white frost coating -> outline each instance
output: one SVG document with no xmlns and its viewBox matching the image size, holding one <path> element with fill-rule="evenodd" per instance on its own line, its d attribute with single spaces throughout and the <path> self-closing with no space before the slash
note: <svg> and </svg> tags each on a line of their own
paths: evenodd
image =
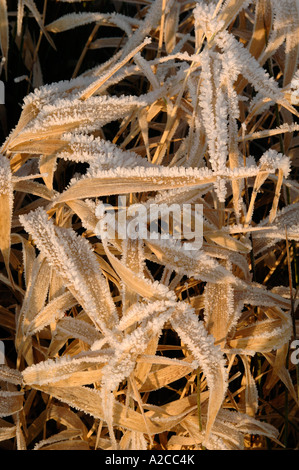
<svg viewBox="0 0 299 470">
<path fill-rule="evenodd" d="M 178 273 L 199 279 L 205 281 L 215 282 L 222 281 L 225 279 L 233 283 L 237 280 L 231 273 L 218 263 L 218 261 L 210 256 L 202 250 L 187 251 L 180 242 L 170 239 L 168 240 L 155 240 L 151 243 L 161 248 L 164 255 L 162 262 L 163 265 L 165 265 L 170 269 Z M 156 262 L 160 261 L 158 256 Z"/>
<path fill-rule="evenodd" d="M 37 116 L 30 125 L 26 127 L 25 131 L 38 132 L 46 131 L 52 126 L 75 125 L 77 129 L 88 130 L 95 130 L 107 123 L 117 119 L 125 115 L 137 106 L 141 107 L 147 105 L 147 101 L 133 96 L 114 97 L 104 96 L 93 96 L 84 101 L 77 98 L 70 99 L 64 98 L 55 100 L 55 104 L 45 104 Z"/>
<path fill-rule="evenodd" d="M 67 148 L 57 153 L 57 157 L 61 158 L 89 163 L 90 167 L 87 173 L 91 175 L 98 171 L 111 169 L 119 166 L 131 168 L 137 166 L 142 166 L 149 167 L 153 165 L 146 159 L 141 157 L 133 151 L 124 151 L 121 148 L 110 142 L 100 138 L 96 138 L 92 135 L 83 134 L 75 133 L 77 134 L 67 133 L 62 136 L 63 140 L 68 143 Z"/>
<path fill-rule="evenodd" d="M 161 18 L 162 4 L 162 0 L 154 0 L 150 5 L 149 9 L 144 19 L 136 31 L 132 35 L 127 42 L 122 51 L 121 59 L 127 56 L 134 48 L 138 46 L 149 33 L 157 27 Z"/>
<path fill-rule="evenodd" d="M 219 283 L 219 286 L 224 287 L 219 292 L 217 284 L 215 290 L 215 283 L 211 282 L 207 283 L 205 287 L 204 294 L 204 319 L 206 324 L 210 323 L 209 322 L 210 318 L 213 318 L 213 314 L 215 305 L 223 305 L 223 309 L 225 309 L 224 315 L 226 319 L 227 334 L 229 333 L 236 324 L 239 318 L 243 304 L 241 301 L 237 308 L 234 301 L 234 291 L 233 284 L 229 281 L 227 282 Z M 231 265 L 230 262 L 225 264 Z"/>
<path fill-rule="evenodd" d="M 218 30 L 224 26 L 224 22 L 222 21 L 220 22 L 218 17 L 213 18 L 214 10 L 215 12 L 216 3 L 214 0 L 208 4 L 206 4 L 202 0 L 198 1 L 193 13 L 195 21 L 195 25 L 198 27 L 199 26 L 204 30 L 207 37 L 209 38 L 213 36 L 216 32 Z"/>
<path fill-rule="evenodd" d="M 38 209 L 24 216 L 20 216 L 20 221 L 23 225 L 26 231 L 31 234 L 36 242 L 37 246 L 45 255 L 49 263 L 54 267 L 58 268 L 60 274 L 73 294 L 98 327 L 103 331 L 110 333 L 110 329 L 117 320 L 117 313 L 106 282 L 99 269 L 99 266 L 88 241 L 77 235 L 73 230 L 54 226 L 53 221 L 48 219 L 47 213 L 42 209 Z M 92 277 L 94 283 L 89 283 Z"/>
<path fill-rule="evenodd" d="M 288 239 L 298 241 L 299 239 L 299 204 L 298 202 L 285 207 L 277 212 L 275 220 L 275 227 L 271 224 L 269 224 L 269 217 L 265 218 L 260 222 L 259 227 L 265 227 L 269 226 L 269 229 L 265 233 L 261 232 L 253 232 L 253 237 L 255 241 L 258 245 L 257 247 L 257 252 L 260 252 L 271 247 L 276 243 L 281 240 L 286 240 L 286 234 Z"/>
<path fill-rule="evenodd" d="M 264 166 L 267 168 L 275 169 L 273 168 L 281 169 L 283 172 L 284 178 L 288 176 L 290 172 L 291 163 L 290 158 L 272 149 L 270 149 L 264 153 L 260 159 L 259 162 L 260 167 Z"/>
<path fill-rule="evenodd" d="M 103 178 L 107 179 L 116 178 L 157 178 L 156 183 L 158 185 L 163 183 L 162 178 L 166 178 L 169 179 L 169 184 L 177 184 L 171 179 L 178 178 L 186 178 L 190 182 L 194 182 L 194 185 L 208 184 L 204 180 L 219 178 L 219 180 L 223 179 L 240 178 L 247 178 L 255 176 L 260 172 L 260 167 L 253 165 L 243 168 L 230 169 L 226 167 L 218 171 L 213 171 L 205 167 L 201 168 L 170 167 L 156 166 L 140 166 L 138 165 L 131 169 L 123 166 L 105 170 L 95 167 L 93 170 L 93 164 L 91 170 L 81 177 L 79 180 L 91 178 Z M 275 173 L 276 169 L 280 167 L 280 163 L 276 160 L 275 167 L 267 168 L 267 172 L 271 173 Z M 78 182 L 78 178 L 72 178 L 68 187 L 69 188 L 74 184 Z M 159 189 L 157 185 L 157 190 Z"/>
<path fill-rule="evenodd" d="M 276 81 L 261 67 L 257 61 L 242 44 L 235 39 L 234 36 L 226 31 L 223 31 L 215 37 L 216 44 L 224 51 L 230 50 L 236 60 L 241 66 L 241 71 L 245 78 L 250 81 L 257 91 L 258 91 L 265 96 L 271 98 L 276 102 L 283 99 L 283 93 L 279 88 Z"/>
<path fill-rule="evenodd" d="M 69 378 L 74 372 L 86 369 L 93 365 L 105 363 L 111 359 L 112 353 L 107 350 L 102 353 L 98 351 L 91 353 L 82 353 L 76 357 L 66 356 L 60 357 L 56 359 L 49 359 L 38 363 L 28 367 L 22 372 L 24 383 L 28 385 L 34 383 L 38 385 L 43 385 L 52 383 Z"/>
<path fill-rule="evenodd" d="M 226 380 L 225 362 L 220 346 L 215 346 L 213 336 L 209 335 L 202 322 L 200 322 L 195 314 L 193 309 L 186 304 L 185 305 L 179 304 L 179 311 L 171 318 L 171 322 L 183 341 L 194 355 L 199 367 L 201 366 L 207 378 L 208 385 L 211 389 L 215 385 L 215 381 L 220 367 L 222 370 L 223 376 Z"/>
<path fill-rule="evenodd" d="M 103 369 L 103 378 L 102 380 L 103 388 L 108 391 L 112 391 L 116 389 L 121 382 L 128 377 L 134 368 L 137 356 L 145 350 L 150 339 L 157 335 L 160 335 L 163 327 L 166 322 L 170 317 L 174 307 L 169 308 L 166 304 L 163 309 L 159 309 L 154 318 L 151 317 L 143 322 L 142 326 L 132 331 L 132 333 L 125 335 L 122 341 L 118 343 L 115 349 L 115 355 Z"/>
<path fill-rule="evenodd" d="M 65 317 L 57 323 L 56 329 L 54 333 L 54 338 L 61 337 L 61 336 L 81 339 L 83 341 L 92 347 L 95 341 L 100 340 L 102 335 L 94 328 L 92 324 L 77 318 L 69 317 Z"/>
<path fill-rule="evenodd" d="M 118 329 L 122 331 L 129 327 L 136 322 L 139 323 L 154 315 L 159 311 L 163 311 L 169 308 L 174 308 L 177 302 L 173 301 L 159 301 L 147 303 L 136 303 L 124 313 L 118 325 Z"/>
<path fill-rule="evenodd" d="M 106 14 L 102 13 L 92 12 L 80 12 L 78 13 L 70 13 L 61 17 L 57 20 L 47 26 L 47 29 L 52 32 L 61 32 L 66 31 L 75 27 L 85 25 L 94 22 L 105 25 L 106 24 L 114 24 L 125 31 L 129 35 L 131 34 L 131 30 L 130 26 L 136 25 L 140 25 L 142 22 L 136 18 L 132 18 L 115 12 Z"/>
<path fill-rule="evenodd" d="M 44 105 L 51 103 L 55 103 L 57 99 L 64 97 L 68 99 L 77 95 L 80 89 L 89 85 L 95 81 L 95 77 L 83 77 L 81 76 L 76 78 L 69 81 L 64 80 L 41 86 L 28 95 L 24 97 L 23 105 L 23 109 L 27 106 L 34 103 L 34 105 L 37 109 L 41 110 Z"/>
<path fill-rule="evenodd" d="M 213 94 L 212 81 L 211 58 L 211 51 L 204 51 L 201 55 L 202 72 L 201 73 L 201 83 L 199 99 L 199 104 L 201 108 L 201 112 L 205 129 L 207 135 L 209 151 L 212 167 L 215 171 L 217 168 L 213 168 L 213 164 L 215 165 L 217 161 L 215 143 L 217 139 L 215 124 L 215 120 L 214 113 L 210 113 L 213 108 Z"/>
</svg>

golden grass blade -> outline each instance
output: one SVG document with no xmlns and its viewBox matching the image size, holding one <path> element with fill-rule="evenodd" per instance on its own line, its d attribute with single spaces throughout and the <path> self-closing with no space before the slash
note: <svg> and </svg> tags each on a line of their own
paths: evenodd
<svg viewBox="0 0 299 470">
<path fill-rule="evenodd" d="M 164 33 L 166 49 L 168 54 L 172 52 L 176 44 L 176 35 L 178 31 L 179 21 L 179 16 L 181 5 L 174 2 L 168 6 L 168 10 L 165 19 L 165 26 Z"/>
<path fill-rule="evenodd" d="M 145 426 L 147 430 L 147 434 L 149 438 L 150 444 L 151 445 L 153 445 L 153 442 L 147 419 L 146 418 L 143 407 L 143 403 L 142 402 L 141 397 L 136 384 L 135 379 L 130 376 L 129 381 L 130 379 L 130 383 L 133 393 L 135 399 L 138 404 L 139 408 L 144 420 Z"/>
<path fill-rule="evenodd" d="M 122 263 L 127 266 L 127 268 L 138 275 L 143 273 L 144 269 L 144 261 L 143 248 L 139 240 L 133 240 L 129 239 L 122 243 L 123 250 L 122 255 Z M 123 315 L 131 305 L 135 304 L 138 300 L 138 295 L 135 290 L 128 289 L 125 282 L 123 285 L 122 299 L 123 309 Z"/>
<path fill-rule="evenodd" d="M 222 420 L 220 419 L 215 422 L 214 431 L 210 434 L 208 443 L 209 449 L 214 450 L 218 449 L 223 450 L 243 450 L 243 438 L 242 433 L 238 432 L 235 428 L 233 430 L 229 425 L 226 427 Z M 182 423 L 187 432 L 191 435 L 198 446 L 200 450 L 205 440 L 204 434 L 198 430 L 198 421 L 197 417 L 193 415 L 194 416 L 188 416 Z M 204 414 L 202 417 L 203 426 L 207 425 L 206 424 L 206 417 Z"/>
<path fill-rule="evenodd" d="M 99 25 L 116 25 L 120 27 L 123 26 L 122 30 L 127 28 L 123 25 L 132 26 L 132 25 L 137 26 L 141 23 L 138 19 L 118 14 L 107 14 L 87 12 L 79 13 L 73 13 L 65 15 L 59 18 L 46 26 L 46 30 L 50 32 L 57 33 L 62 32 L 84 25 L 95 22 Z"/>
<path fill-rule="evenodd" d="M 247 433 L 252 434 L 258 433 L 258 434 L 266 436 L 272 440 L 277 441 L 278 434 L 275 428 L 267 423 L 262 422 L 245 414 L 233 411 L 225 410 L 221 410 L 218 415 L 214 428 L 210 438 L 210 446 L 211 450 L 215 450 L 219 449 L 224 450 L 244 450 L 244 438 Z M 204 438 L 204 437 L 198 430 L 197 416 L 189 416 L 183 421 L 188 425 L 187 429 L 189 429 L 198 443 L 202 443 Z M 203 422 L 205 423 L 207 417 L 203 416 Z"/>
<path fill-rule="evenodd" d="M 233 277 L 232 274 L 215 260 L 204 254 L 200 251 L 189 251 L 185 249 L 179 244 L 175 244 L 168 242 L 162 242 L 150 240 L 145 240 L 146 245 L 152 250 L 159 263 L 160 263 L 169 267 L 177 272 L 182 274 L 186 272 L 191 276 L 206 281 L 215 282 L 225 278 L 232 281 Z"/>
<path fill-rule="evenodd" d="M 222 29 L 227 28 L 229 23 L 233 20 L 240 10 L 245 7 L 245 6 L 248 2 L 244 0 L 227 0 L 222 7 L 220 13 L 219 13 L 217 18 L 219 22 L 223 22 Z"/>
<path fill-rule="evenodd" d="M 250 201 L 247 213 L 245 219 L 245 227 L 251 222 L 253 213 L 254 211 L 254 206 L 258 192 L 263 183 L 265 182 L 268 176 L 268 174 L 266 173 L 262 173 L 256 177 L 253 188 L 253 190 Z"/>
<path fill-rule="evenodd" d="M 46 439 L 39 442 L 35 445 L 34 450 L 55 450 L 59 449 L 58 445 L 57 447 L 51 444 L 61 443 L 65 441 L 69 441 L 70 439 L 74 439 L 81 436 L 81 431 L 79 430 L 64 430 Z M 77 444 L 79 450 L 80 448 L 81 450 L 80 441 L 76 440 L 75 440 L 73 444 Z M 70 441 L 69 444 L 70 445 L 72 441 Z M 65 444 L 64 447 L 66 448 Z"/>
<path fill-rule="evenodd" d="M 0 366 L 0 380 L 9 383 L 16 385 L 21 385 L 22 381 L 22 376 L 20 372 L 18 370 L 9 368 L 9 367 L 4 364 Z"/>
<path fill-rule="evenodd" d="M 10 160 L 11 169 L 12 173 L 14 173 L 19 170 L 22 166 L 22 165 L 26 163 L 30 157 L 31 156 L 27 154 L 23 154 L 17 153 L 13 155 Z"/>
<path fill-rule="evenodd" d="M 298 404 L 298 397 L 297 392 L 292 381 L 289 370 L 286 368 L 285 364 L 281 364 L 277 369 L 276 365 L 281 361 L 279 357 L 281 355 L 279 352 L 278 360 L 276 364 L 276 357 L 270 352 L 267 353 L 263 353 L 270 365 L 274 368 L 275 372 L 279 378 L 284 384 L 295 402 Z M 277 348 L 282 351 L 285 349 L 284 344 L 281 348 Z"/>
<path fill-rule="evenodd" d="M 209 436 L 218 413 L 224 399 L 227 387 L 227 372 L 224 366 L 224 360 L 220 349 L 214 345 L 214 340 L 212 336 L 208 334 L 203 324 L 199 322 L 197 317 L 192 310 L 185 309 L 178 312 L 176 316 L 171 318 L 171 323 L 181 338 L 193 354 L 206 377 L 209 390 L 209 397 L 208 416 L 205 433 L 205 439 L 208 443 Z"/>
<path fill-rule="evenodd" d="M 274 384 L 279 381 L 279 377 L 285 373 L 285 368 L 289 347 L 289 343 L 285 343 L 281 348 L 277 349 L 276 354 L 271 354 L 271 362 L 272 368 L 271 372 L 268 376 L 265 385 L 265 391 L 269 392 L 273 388 Z M 266 353 L 266 357 L 269 358 L 270 354 L 268 356 Z M 292 396 L 296 396 L 295 392 Z M 290 379 L 288 383 L 291 383 Z"/>
<path fill-rule="evenodd" d="M 288 28 L 288 33 L 286 36 L 286 42 L 285 57 L 286 57 L 283 83 L 283 87 L 287 86 L 291 81 L 294 74 L 298 69 L 296 65 L 298 60 L 299 48 L 298 40 L 299 30 L 299 9 L 298 2 L 292 0 L 292 6 L 290 7 L 292 12 L 292 21 Z"/>
<path fill-rule="evenodd" d="M 101 272 L 96 258 L 92 251 L 88 242 L 77 236 L 75 232 L 71 229 L 64 229 L 53 225 L 52 220 L 48 220 L 47 214 L 41 209 L 36 211 L 25 216 L 20 217 L 21 222 L 33 237 L 39 248 L 43 252 L 50 263 L 54 267 L 58 270 L 59 274 L 67 284 L 70 291 L 77 300 L 82 306 L 98 328 L 104 331 L 109 331 L 117 321 L 117 316 L 113 302 L 105 279 Z M 89 279 L 93 277 L 93 282 L 91 285 Z"/>
<path fill-rule="evenodd" d="M 69 429 L 73 429 L 80 430 L 83 437 L 86 440 L 88 432 L 85 425 L 75 412 L 65 407 L 57 405 L 52 403 L 48 411 L 48 419 L 52 419 L 65 426 Z"/>
<path fill-rule="evenodd" d="M 249 46 L 249 50 L 252 55 L 256 58 L 258 58 L 266 45 L 266 39 L 268 36 L 266 27 L 269 23 L 270 17 L 269 13 L 271 12 L 271 4 L 270 0 L 259 0 L 256 5 L 255 16 L 254 30 L 250 40 Z"/>
<path fill-rule="evenodd" d="M 72 184 L 72 186 L 59 196 L 56 201 L 58 203 L 79 199 L 117 194 L 128 194 L 132 192 L 150 191 L 154 191 L 158 188 L 162 190 L 165 189 L 171 189 L 176 187 L 193 186 L 204 184 L 211 181 L 214 181 L 215 177 L 205 178 L 204 177 L 197 180 L 192 179 L 184 176 L 180 177 L 175 177 L 170 180 L 169 176 L 163 177 L 157 175 L 154 177 L 145 177 L 133 176 L 129 177 L 111 176 L 111 178 L 90 178 L 85 181 L 80 180 Z"/>
<path fill-rule="evenodd" d="M 231 172 L 227 171 L 216 176 L 214 172 L 210 171 L 206 168 L 198 169 L 193 169 L 158 167 L 137 167 L 131 170 L 121 167 L 106 172 L 102 171 L 94 176 L 73 181 L 69 187 L 56 198 L 56 203 L 66 202 L 72 200 L 120 194 L 126 194 L 134 192 L 140 192 L 191 187 L 206 185 L 222 178 L 223 180 L 233 178 L 240 179 L 246 176 L 246 170 L 239 170 Z M 250 170 L 250 176 L 256 175 L 260 171 L 254 168 Z M 261 175 L 267 173 L 262 170 Z"/>
<path fill-rule="evenodd" d="M 294 132 L 299 130 L 299 126 L 296 124 L 292 124 L 290 125 L 286 124 L 279 127 L 279 128 L 263 131 L 256 132 L 247 134 L 246 136 L 243 136 L 237 140 L 245 142 L 251 140 L 268 137 L 285 133 L 289 133 Z"/>
<path fill-rule="evenodd" d="M 258 393 L 255 381 L 253 378 L 250 368 L 250 359 L 246 356 L 241 355 L 241 358 L 244 366 L 245 372 L 243 379 L 245 387 L 244 395 L 245 409 L 245 413 L 250 416 L 254 417 L 256 415 L 258 408 Z"/>
<path fill-rule="evenodd" d="M 23 19 L 24 15 L 24 5 L 23 0 L 18 0 L 17 13 L 17 36 L 21 37 Z"/>
<path fill-rule="evenodd" d="M 13 204 L 13 190 L 12 177 L 9 162 L 7 158 L 0 154 L 0 221 L 1 219 L 0 228 L 0 247 L 4 260 L 7 272 L 13 286 L 13 283 L 9 264 L 10 262 L 11 240 L 10 241 L 11 231 L 11 227 Z"/>
<path fill-rule="evenodd" d="M 15 437 L 16 435 L 16 426 L 13 425 L 13 424 L 2 419 L 0 419 L 0 441 L 4 441 Z"/>
<path fill-rule="evenodd" d="M 162 285 L 158 283 L 153 283 L 149 280 L 144 277 L 139 273 L 137 274 L 130 269 L 120 261 L 113 255 L 106 242 L 107 241 L 103 241 L 103 245 L 107 256 L 112 265 L 116 272 L 129 289 L 130 289 L 146 299 L 153 301 L 155 301 L 171 299 L 173 295 L 171 291 L 169 291 L 167 287 Z"/>
<path fill-rule="evenodd" d="M 8 146 L 10 141 L 22 131 L 30 121 L 34 119 L 38 113 L 38 111 L 35 106 L 31 103 L 29 105 L 25 106 L 24 107 L 21 114 L 19 121 L 16 127 L 12 132 L 3 145 L 1 151 L 7 151 Z"/>
<path fill-rule="evenodd" d="M 237 253 L 225 248 L 209 244 L 204 244 L 203 251 L 209 256 L 213 258 L 225 260 L 232 262 L 233 270 L 238 269 L 237 277 L 247 282 L 251 280 L 251 275 L 248 264 L 247 257 L 242 254 Z"/>
<path fill-rule="evenodd" d="M 37 103 L 34 107 L 34 95 L 32 95 L 33 103 L 27 105 L 24 110 L 32 104 L 35 114 L 29 109 L 27 115 L 24 116 L 24 120 L 27 125 L 22 132 L 12 134 L 3 147 L 7 151 L 13 151 L 21 145 L 30 142 L 40 141 L 51 138 L 50 139 L 58 140 L 62 135 L 75 130 L 92 131 L 110 122 L 118 119 L 128 114 L 136 108 L 148 105 L 148 101 L 145 99 L 124 96 L 120 98 L 110 97 L 106 95 L 90 97 L 88 100 L 82 100 L 75 95 L 75 97 L 66 97 L 60 100 L 54 105 L 46 101 L 47 106 L 41 106 L 40 99 L 36 99 Z M 39 104 L 41 109 L 36 110 Z M 30 125 L 27 121 L 31 119 Z"/>
<path fill-rule="evenodd" d="M 40 172 L 40 173 L 46 175 L 44 176 L 43 177 L 44 181 L 47 187 L 50 191 L 53 190 L 53 182 L 54 174 L 56 167 L 57 163 L 57 159 L 56 155 L 51 155 L 41 156 L 39 164 Z"/>
<path fill-rule="evenodd" d="M 184 361 L 187 363 L 186 366 L 175 365 L 163 366 L 162 364 L 161 368 L 149 373 L 140 390 L 140 392 L 147 392 L 156 390 L 160 389 L 173 382 L 185 376 L 189 373 L 190 369 L 187 364 L 194 360 L 193 356 L 188 356 Z"/>
<path fill-rule="evenodd" d="M 289 341 L 291 333 L 291 322 L 279 319 L 273 320 L 264 320 L 256 322 L 253 326 L 248 326 L 237 330 L 233 338 L 229 340 L 228 344 L 230 348 L 237 349 L 241 348 L 244 351 L 251 352 L 249 351 L 266 353 L 271 351 L 272 349 L 281 347 Z"/>
<path fill-rule="evenodd" d="M 274 196 L 271 210 L 269 216 L 269 223 L 272 223 L 275 219 L 277 211 L 279 200 L 281 190 L 283 181 L 283 171 L 281 170 L 279 170 L 277 183 L 275 192 Z"/>
<path fill-rule="evenodd" d="M 152 362 L 143 362 L 137 363 L 134 372 L 134 378 L 136 382 L 137 388 L 139 389 L 140 393 L 143 391 L 143 386 L 145 382 L 146 382 L 152 368 Z M 157 336 L 152 338 L 149 342 L 144 352 L 145 355 L 155 355 L 155 354 L 157 350 L 159 338 L 158 335 Z"/>
<path fill-rule="evenodd" d="M 27 141 L 18 145 L 14 145 L 14 152 L 19 152 L 33 154 L 46 156 L 50 156 L 63 149 L 67 144 L 66 142 L 61 139 L 55 139 L 47 138 L 49 139 L 34 141 Z"/>
<path fill-rule="evenodd" d="M 24 433 L 22 429 L 21 416 L 21 412 L 19 411 L 13 415 L 13 419 L 16 425 L 16 446 L 17 450 L 21 450 L 23 451 L 27 450 L 27 448 Z"/>
<path fill-rule="evenodd" d="M 31 277 L 35 258 L 35 250 L 32 244 L 27 240 L 18 234 L 11 234 L 11 242 L 12 244 L 16 243 L 22 243 L 22 249 L 24 264 L 24 274 L 25 284 L 28 288 Z"/>
<path fill-rule="evenodd" d="M 50 279 L 50 267 L 44 257 L 40 255 L 40 256 L 36 258 L 33 264 L 31 276 L 28 282 L 27 289 L 24 298 L 22 308 L 18 317 L 16 335 L 16 339 L 15 341 L 17 350 L 19 350 L 19 354 L 22 354 L 26 340 L 26 334 L 29 325 L 37 314 L 43 307 L 45 303 L 48 291 Z"/>
<path fill-rule="evenodd" d="M 69 340 L 77 340 L 78 344 L 84 344 L 88 347 L 91 347 L 96 341 L 100 341 L 104 337 L 94 327 L 93 325 L 89 324 L 87 315 L 84 313 L 87 318 L 84 320 L 73 319 L 72 317 L 67 317 L 60 319 L 57 323 L 54 336 L 49 347 L 49 357 L 54 357 L 58 354 L 59 350 L 67 344 Z M 75 350 L 75 354 L 79 353 Z"/>
<path fill-rule="evenodd" d="M 65 317 L 59 320 L 57 324 L 55 339 L 65 342 L 70 338 L 75 338 L 79 339 L 84 342 L 90 346 L 92 346 L 96 341 L 100 341 L 103 337 L 95 328 L 93 325 L 88 322 L 88 317 L 81 319 L 80 316 L 75 318 L 69 317 Z M 52 351 L 51 355 L 55 355 Z"/>
<path fill-rule="evenodd" d="M 0 391 L 0 417 L 3 417 L 11 415 L 21 410 L 23 406 L 23 392 L 11 391 Z"/>
<path fill-rule="evenodd" d="M 77 304 L 76 300 L 70 292 L 65 292 L 65 293 L 55 298 L 51 301 L 39 312 L 35 316 L 30 322 L 26 330 L 26 335 L 33 335 L 44 328 L 46 326 L 58 320 L 64 316 L 65 312 Z"/>
<path fill-rule="evenodd" d="M 97 390 L 93 390 L 89 388 L 76 386 L 74 387 L 63 387 L 45 386 L 39 387 L 37 386 L 34 388 L 39 389 L 63 402 L 68 404 L 78 410 L 79 409 L 99 419 L 103 419 L 104 415 L 101 395 Z M 113 422 L 115 426 L 119 426 L 134 431 L 146 433 L 144 421 L 141 414 L 131 409 L 128 409 L 123 405 L 115 401 L 114 408 Z M 149 422 L 151 434 L 164 431 L 165 427 L 154 422 Z"/>
<path fill-rule="evenodd" d="M 46 30 L 50 32 L 57 33 L 63 32 L 77 27 L 91 23 L 96 22 L 100 24 L 108 24 L 111 22 L 110 15 L 98 13 L 85 13 L 81 14 L 73 13 L 74 14 L 69 14 L 62 16 L 56 20 L 46 26 Z"/>
<path fill-rule="evenodd" d="M 68 206 L 72 209 L 74 213 L 78 215 L 82 222 L 82 224 L 86 229 L 91 231 L 94 233 L 97 225 L 98 223 L 98 219 L 95 214 L 91 207 L 83 201 L 79 200 L 71 200 L 67 202 Z M 96 246 L 95 249 L 96 251 Z"/>
<path fill-rule="evenodd" d="M 48 188 L 44 185 L 43 184 L 32 181 L 24 180 L 16 180 L 14 183 L 14 190 L 35 195 L 42 198 L 50 201 L 54 198 L 55 192 L 51 189 Z"/>
<path fill-rule="evenodd" d="M 236 121 L 229 115 L 229 145 L 228 143 L 229 151 L 229 164 L 231 169 L 237 168 L 239 165 L 239 153 L 237 141 L 237 128 Z M 233 202 L 235 212 L 237 221 L 239 221 L 240 214 L 241 208 L 241 181 L 233 179 L 235 180 L 232 180 Z"/>
<path fill-rule="evenodd" d="M 211 241 L 224 248 L 240 253 L 244 254 L 250 251 L 248 244 L 234 238 L 228 235 L 222 230 L 212 230 L 208 226 L 206 231 L 204 231 L 204 237 L 208 240 L 206 241 Z"/>
<path fill-rule="evenodd" d="M 138 117 L 139 125 L 142 135 L 146 150 L 147 158 L 150 163 L 151 159 L 150 148 L 149 143 L 149 137 L 148 133 L 149 129 L 147 118 L 147 117 L 149 110 L 147 109 L 143 109 L 139 111 Z"/>
<path fill-rule="evenodd" d="M 215 283 L 207 282 L 204 293 L 204 299 L 205 311 L 204 311 L 206 327 L 208 331 L 215 339 L 216 343 L 223 347 L 225 347 L 227 335 L 235 322 L 235 318 L 238 311 L 235 311 L 236 307 L 234 300 L 234 291 L 232 285 L 228 282 Z"/>
<path fill-rule="evenodd" d="M 283 297 L 277 293 L 267 290 L 258 284 L 246 282 L 238 281 L 234 288 L 236 297 L 241 300 L 245 303 L 256 306 L 278 307 L 284 309 L 290 309 L 290 300 Z"/>
<path fill-rule="evenodd" d="M 84 374 L 80 374 L 81 371 L 93 372 L 94 376 L 94 381 L 92 377 L 92 373 L 86 374 L 89 381 L 85 382 L 86 384 L 100 381 L 102 373 L 101 370 L 104 364 L 111 360 L 112 354 L 108 352 L 106 353 L 97 351 L 81 355 L 78 358 L 74 357 L 70 359 L 68 356 L 62 357 L 57 360 L 52 360 L 44 361 L 27 368 L 22 372 L 25 383 L 29 385 L 33 384 L 38 385 L 55 384 L 55 386 L 77 386 L 78 379 L 85 381 Z"/>
<path fill-rule="evenodd" d="M 41 448 L 36 450 L 44 450 L 48 451 L 55 450 L 57 451 L 62 450 L 66 450 L 70 451 L 75 450 L 83 451 L 90 450 L 89 444 L 85 442 L 80 439 L 74 439 L 70 440 L 62 439 L 61 441 L 53 444 L 44 443 L 44 444 Z"/>
<path fill-rule="evenodd" d="M 67 288 L 66 288 L 62 279 L 59 275 L 56 270 L 51 268 L 50 282 L 49 289 L 48 298 L 48 302 L 50 302 L 63 294 L 67 292 Z"/>
</svg>

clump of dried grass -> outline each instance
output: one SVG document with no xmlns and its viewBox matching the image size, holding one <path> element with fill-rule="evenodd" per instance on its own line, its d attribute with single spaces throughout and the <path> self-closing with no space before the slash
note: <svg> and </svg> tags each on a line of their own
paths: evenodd
<svg viewBox="0 0 299 470">
<path fill-rule="evenodd" d="M 136 16 L 119 13 L 86 12 L 64 15 L 47 26 L 32 0 L 18 1 L 17 32 L 21 36 L 24 6 L 28 8 L 52 46 L 58 33 L 90 23 L 95 25 L 80 57 L 72 79 L 37 89 L 25 98 L 20 121 L 2 145 L 0 165 L 0 198 L 2 271 L 1 276 L 3 303 L 0 310 L 0 322 L 5 338 L 6 364 L 1 366 L 0 438 L 4 447 L 23 449 L 230 449 L 295 447 L 298 427 L 298 391 L 295 366 L 290 360 L 289 344 L 296 334 L 296 244 L 299 234 L 297 169 L 298 165 L 298 44 L 299 10 L 297 1 L 246 0 L 208 1 L 135 1 Z M 204 206 L 203 247 L 190 253 L 181 245 L 155 240 L 124 240 L 97 237 L 96 205 L 100 200 L 114 205 L 118 194 L 127 195 L 127 205 L 156 202 L 171 204 L 200 203 Z M 108 45 L 119 46 L 108 62 L 77 75 L 87 51 Z M 124 37 L 95 38 L 101 24 L 124 30 Z M 0 35 L 3 58 L 8 56 L 8 20 L 1 23 Z M 5 0 L 0 2 L 2 16 L 8 19 Z M 40 78 L 38 67 L 31 71 Z M 34 54 L 37 64 L 39 43 Z"/>
</svg>

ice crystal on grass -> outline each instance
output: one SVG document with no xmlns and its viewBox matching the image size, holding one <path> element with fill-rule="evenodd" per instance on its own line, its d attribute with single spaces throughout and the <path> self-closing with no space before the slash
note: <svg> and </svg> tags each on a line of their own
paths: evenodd
<svg viewBox="0 0 299 470">
<path fill-rule="evenodd" d="M 77 235 L 72 229 L 68 228 L 55 227 L 52 221 L 49 221 L 45 212 L 40 209 L 26 216 L 22 216 L 21 221 L 30 234 L 31 233 L 39 248 L 45 255 L 52 267 L 58 269 L 59 274 L 63 279 L 69 289 L 82 305 L 88 315 L 90 315 L 96 326 L 103 331 L 109 332 L 116 320 L 116 316 L 115 307 L 113 303 L 104 277 L 101 273 L 95 256 L 88 242 Z"/>
<path fill-rule="evenodd" d="M 136 106 L 145 106 L 147 103 L 137 99 L 134 100 L 134 97 L 112 98 L 104 96 L 105 97 L 92 97 L 87 101 L 83 101 L 79 99 L 67 100 L 65 99 L 57 100 L 53 106 L 51 104 L 44 106 L 37 118 L 32 125 L 27 128 L 27 132 L 45 132 L 52 127 L 61 127 L 65 126 L 71 129 L 76 128 L 80 130 L 91 131 L 101 127 L 108 122 L 118 119 L 131 111 Z"/>
<path fill-rule="evenodd" d="M 62 141 L 67 144 L 66 148 L 57 153 L 57 157 L 76 161 L 89 163 L 89 167 L 88 174 L 92 175 L 101 169 L 105 170 L 112 169 L 116 167 L 127 167 L 132 168 L 139 165 L 145 166 L 151 166 L 151 164 L 132 151 L 123 151 L 117 146 L 108 141 L 99 138 L 95 138 L 91 135 L 83 134 L 66 134 L 62 136 Z"/>
<path fill-rule="evenodd" d="M 214 345 L 214 338 L 208 334 L 203 324 L 199 322 L 197 317 L 192 310 L 182 306 L 175 315 L 172 320 L 174 327 L 184 342 L 188 347 L 198 362 L 198 366 L 202 368 L 206 377 L 209 388 L 210 397 L 208 415 L 208 420 L 206 430 L 206 438 L 208 443 L 208 438 L 220 407 L 223 401 L 227 386 L 227 372 L 225 368 L 225 363 L 220 348 Z"/>
</svg>

